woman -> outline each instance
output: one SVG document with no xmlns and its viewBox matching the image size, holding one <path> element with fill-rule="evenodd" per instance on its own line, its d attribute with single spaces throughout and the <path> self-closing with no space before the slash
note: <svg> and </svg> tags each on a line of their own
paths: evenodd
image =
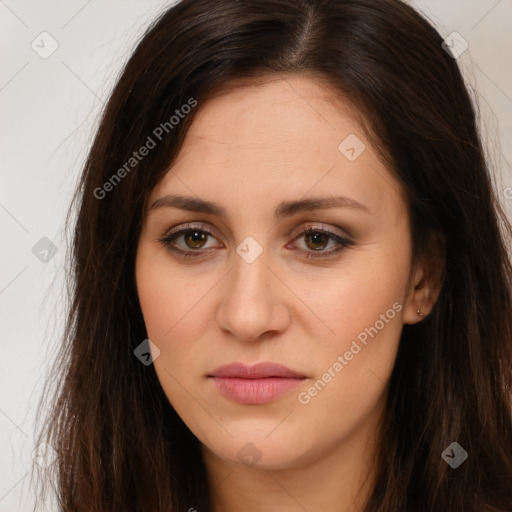
<svg viewBox="0 0 512 512">
<path fill-rule="evenodd" d="M 435 29 L 408 5 L 397 0 L 258 0 L 185 0 L 168 9 L 146 32 L 126 66 L 108 102 L 82 175 L 73 245 L 73 293 L 63 354 L 54 371 L 65 376 L 55 393 L 53 414 L 41 436 L 59 456 L 53 467 L 61 510 L 222 511 L 510 511 L 512 507 L 512 371 L 511 266 L 506 244 L 512 230 L 494 194 L 470 98 L 454 58 Z"/>
</svg>

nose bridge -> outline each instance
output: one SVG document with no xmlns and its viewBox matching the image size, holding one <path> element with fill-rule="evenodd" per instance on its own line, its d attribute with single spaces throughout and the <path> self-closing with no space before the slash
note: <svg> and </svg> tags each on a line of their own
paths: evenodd
<svg viewBox="0 0 512 512">
<path fill-rule="evenodd" d="M 246 236 L 236 247 L 233 256 L 233 263 L 234 267 L 231 278 L 232 284 L 232 291 L 234 295 L 238 295 L 240 299 L 246 299 L 256 301 L 261 300 L 265 294 L 269 283 L 269 276 L 270 272 L 268 268 L 270 257 L 269 247 L 263 247 L 269 243 L 269 238 L 258 237 L 258 240 L 251 236 Z"/>
<path fill-rule="evenodd" d="M 237 250 L 237 254 L 234 258 L 234 268 L 231 277 L 234 294 L 239 296 L 240 299 L 245 298 L 251 300 L 257 300 L 262 298 L 268 291 L 269 272 L 268 265 L 269 263 L 267 255 L 262 253 L 253 260 L 248 260 L 239 254 L 244 248 L 241 243 Z"/>
<path fill-rule="evenodd" d="M 265 331 L 280 329 L 283 325 L 280 320 L 284 317 L 278 318 L 279 310 L 282 306 L 275 293 L 276 289 L 273 282 L 274 276 L 268 267 L 270 263 L 267 251 L 257 248 L 252 240 L 245 240 L 237 248 L 237 253 L 233 255 L 233 263 L 234 267 L 227 277 L 225 292 L 219 311 L 218 323 L 220 327 L 230 331 L 235 337 L 246 340 L 251 340 L 256 338 Z"/>
</svg>

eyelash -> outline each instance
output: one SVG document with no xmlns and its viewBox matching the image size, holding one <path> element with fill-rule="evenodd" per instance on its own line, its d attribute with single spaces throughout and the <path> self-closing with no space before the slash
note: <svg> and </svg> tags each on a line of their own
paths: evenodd
<svg viewBox="0 0 512 512">
<path fill-rule="evenodd" d="M 184 228 L 170 233 L 166 232 L 160 239 L 156 240 L 161 243 L 166 249 L 184 258 L 196 258 L 202 256 L 205 252 L 209 252 L 213 248 L 204 250 L 195 250 L 185 251 L 172 245 L 172 242 L 181 236 L 192 231 L 199 231 L 215 238 L 215 235 L 207 229 L 199 226 L 188 225 Z M 307 258 L 325 258 L 342 251 L 347 247 L 354 245 L 354 242 L 329 231 L 311 226 L 308 226 L 297 234 L 293 241 L 302 236 L 313 233 L 319 233 L 327 235 L 331 239 L 338 243 L 341 246 L 336 249 L 325 252 L 322 250 L 317 253 L 301 249 L 298 251 L 306 253 L 303 255 Z"/>
</svg>

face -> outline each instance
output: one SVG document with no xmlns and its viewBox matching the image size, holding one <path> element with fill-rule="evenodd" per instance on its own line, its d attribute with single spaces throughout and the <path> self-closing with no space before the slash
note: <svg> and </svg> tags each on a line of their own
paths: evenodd
<svg viewBox="0 0 512 512">
<path fill-rule="evenodd" d="M 334 98 L 333 91 L 310 78 L 295 75 L 235 89 L 202 105 L 173 166 L 150 195 L 136 258 L 137 289 L 148 335 L 153 344 L 155 370 L 170 403 L 209 453 L 236 464 L 258 463 L 262 468 L 285 468 L 308 463 L 334 451 L 375 420 L 382 411 L 388 381 L 393 367 L 403 323 L 412 323 L 411 256 L 410 224 L 403 192 L 365 136 L 348 102 Z M 252 366 L 261 362 L 279 364 L 291 371 L 261 366 L 249 376 Z M 230 368 L 224 373 L 217 369 L 233 362 L 247 366 Z"/>
</svg>

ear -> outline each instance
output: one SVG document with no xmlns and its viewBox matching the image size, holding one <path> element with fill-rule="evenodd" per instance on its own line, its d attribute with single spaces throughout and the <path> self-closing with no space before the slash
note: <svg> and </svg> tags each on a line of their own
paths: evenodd
<svg viewBox="0 0 512 512">
<path fill-rule="evenodd" d="M 426 246 L 424 253 L 419 260 L 415 263 L 407 292 L 407 298 L 403 318 L 404 324 L 414 324 L 426 318 L 433 308 L 439 296 L 444 280 L 446 240 L 444 235 L 440 232 L 436 232 L 431 234 Z M 418 311 L 423 314 L 423 316 L 418 314 Z"/>
</svg>

